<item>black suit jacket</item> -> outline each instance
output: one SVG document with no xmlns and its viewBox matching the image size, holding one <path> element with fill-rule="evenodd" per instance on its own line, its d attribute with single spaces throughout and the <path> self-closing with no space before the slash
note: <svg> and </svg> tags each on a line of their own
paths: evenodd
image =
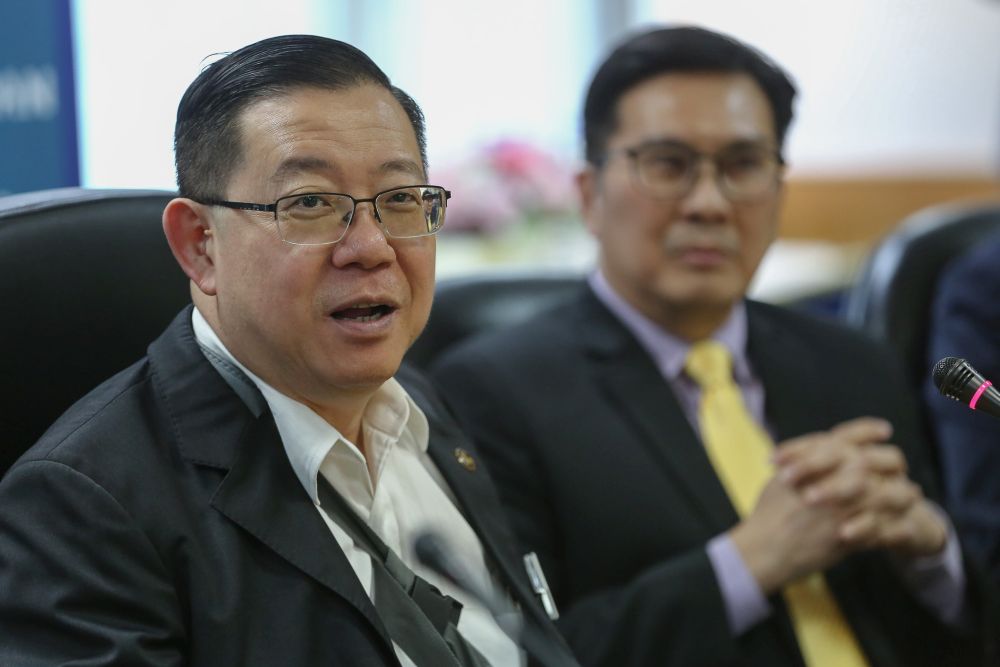
<svg viewBox="0 0 1000 667">
<path fill-rule="evenodd" d="M 358 579 L 293 472 L 269 411 L 254 415 L 205 358 L 194 339 L 188 307 L 149 349 L 148 357 L 102 385 L 69 410 L 0 481 L 0 665 L 181 665 L 342 666 L 399 665 L 387 634 Z M 489 559 L 524 611 L 540 623 L 543 615 L 532 595 L 489 478 L 481 465 L 472 473 L 455 460 L 458 446 L 478 456 L 419 377 L 400 377 L 431 422 L 430 453 L 483 544 Z"/>
<path fill-rule="evenodd" d="M 583 664 L 610 666 L 801 665 L 801 659 L 780 597 L 770 600 L 776 613 L 737 639 L 731 637 L 721 594 L 704 547 L 739 520 L 701 444 L 669 387 L 641 346 L 588 289 L 577 299 L 526 324 L 477 339 L 444 356 L 432 370 L 439 387 L 485 455 L 520 540 L 539 555 L 562 611 L 561 628 Z M 924 483 L 928 478 L 914 409 L 897 371 L 884 351 L 853 333 L 763 304 L 748 303 L 749 356 L 766 389 L 766 417 L 782 439 L 826 428 L 846 419 L 868 414 L 886 417 L 896 426 L 894 438 L 910 457 L 912 477 Z M 826 573 L 831 586 L 874 666 L 976 665 L 968 646 L 926 613 L 897 578 L 897 572 L 881 554 L 871 553 L 851 558 Z"/>
</svg>

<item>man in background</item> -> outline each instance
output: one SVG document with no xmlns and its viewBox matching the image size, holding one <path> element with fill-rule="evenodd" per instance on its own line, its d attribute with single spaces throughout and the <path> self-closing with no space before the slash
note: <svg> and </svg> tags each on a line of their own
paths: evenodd
<svg viewBox="0 0 1000 667">
<path fill-rule="evenodd" d="M 783 148 L 795 90 L 785 73 L 755 49 L 728 37 L 695 27 L 648 31 L 626 41 L 599 67 L 588 92 L 583 112 L 587 165 L 578 178 L 584 221 L 600 245 L 599 265 L 578 297 L 520 326 L 477 339 L 444 356 L 434 370 L 447 399 L 484 453 L 524 547 L 538 553 L 561 614 L 560 626 L 582 663 L 597 665 L 917 666 L 978 664 L 975 634 L 967 631 L 977 612 L 958 545 L 946 515 L 924 497 L 929 478 L 913 404 L 889 352 L 855 334 L 745 297 L 747 286 L 776 233 L 784 176 Z"/>
<path fill-rule="evenodd" d="M 395 380 L 402 356 L 426 324 L 434 289 L 435 243 L 450 192 L 426 182 L 423 117 L 418 106 L 363 53 L 344 43 L 313 36 L 285 36 L 254 43 L 207 66 L 184 94 L 178 109 L 175 142 L 179 195 L 163 211 L 163 231 L 178 262 L 190 279 L 193 306 L 183 310 L 141 361 L 98 387 L 67 412 L 0 481 L 0 665 L 324 665 L 420 665 L 523 665 L 522 651 L 481 604 L 416 561 L 412 544 L 428 528 L 441 534 L 481 588 L 496 580 L 518 603 L 525 619 L 548 632 L 550 645 L 558 653 L 559 639 L 538 605 L 479 457 L 419 378 Z"/>
</svg>

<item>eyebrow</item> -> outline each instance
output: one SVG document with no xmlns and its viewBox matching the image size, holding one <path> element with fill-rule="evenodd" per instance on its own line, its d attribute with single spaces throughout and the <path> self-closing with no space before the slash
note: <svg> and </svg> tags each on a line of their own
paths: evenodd
<svg viewBox="0 0 1000 667">
<path fill-rule="evenodd" d="M 293 157 L 283 161 L 273 175 L 274 180 L 281 180 L 291 175 L 308 172 L 331 171 L 335 168 L 333 164 L 323 158 L 308 156 L 304 157 Z M 408 159 L 397 159 L 385 161 L 374 170 L 380 175 L 399 173 L 411 174 L 420 178 L 425 178 L 423 168 L 415 161 Z"/>
<path fill-rule="evenodd" d="M 423 167 L 415 161 L 408 159 L 396 159 L 382 163 L 378 169 L 378 173 L 382 175 L 401 172 L 414 175 L 420 178 L 426 178 Z"/>
<path fill-rule="evenodd" d="M 735 138 L 723 146 L 723 150 L 735 148 L 760 147 L 768 148 L 773 146 L 773 142 L 763 136 L 754 136 L 752 137 L 743 137 Z M 670 137 L 661 137 L 647 140 L 639 143 L 634 147 L 638 148 L 672 146 L 680 146 L 690 148 L 692 145 L 684 141 Z"/>
<path fill-rule="evenodd" d="M 331 164 L 324 159 L 313 157 L 293 157 L 282 162 L 274 173 L 273 180 L 280 180 L 290 175 L 305 172 L 323 171 L 331 169 Z"/>
</svg>

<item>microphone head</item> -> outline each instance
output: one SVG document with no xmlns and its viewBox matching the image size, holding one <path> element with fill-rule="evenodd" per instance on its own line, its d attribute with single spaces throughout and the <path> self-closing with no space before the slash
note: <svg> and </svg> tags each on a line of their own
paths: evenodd
<svg viewBox="0 0 1000 667">
<path fill-rule="evenodd" d="M 441 536 L 431 531 L 427 531 L 417 536 L 413 543 L 414 554 L 419 562 L 457 586 L 471 593 L 478 599 L 483 593 L 480 589 L 475 579 L 463 562 L 453 555 L 453 551 Z"/>
<path fill-rule="evenodd" d="M 484 584 L 478 580 L 475 573 L 460 559 L 456 556 L 442 537 L 429 531 L 419 535 L 413 542 L 414 553 L 419 562 L 467 593 L 486 608 L 494 616 L 505 632 L 509 630 L 515 632 L 515 636 L 520 634 L 520 628 L 505 625 L 509 621 L 502 621 L 498 615 L 505 613 L 508 605 L 492 588 L 488 583 Z"/>
<path fill-rule="evenodd" d="M 1000 392 L 966 360 L 954 357 L 945 357 L 936 364 L 932 374 L 933 380 L 940 393 L 947 397 L 966 404 L 971 409 L 1000 417 Z"/>
<path fill-rule="evenodd" d="M 964 359 L 951 356 L 940 359 L 935 365 L 932 372 L 932 380 L 939 391 L 945 394 L 945 387 L 946 379 L 951 372 L 959 365 L 966 363 Z"/>
<path fill-rule="evenodd" d="M 447 561 L 446 550 L 440 537 L 436 534 L 432 532 L 424 532 L 417 537 L 413 544 L 414 552 L 419 562 L 430 568 L 437 570 L 442 567 L 442 561 Z"/>
<path fill-rule="evenodd" d="M 991 385 L 967 360 L 954 357 L 945 357 L 936 364 L 933 373 L 933 380 L 939 391 L 945 396 L 968 404 L 971 399 L 976 399 L 983 393 L 983 385 L 995 392 Z M 969 406 L 975 409 L 975 400 Z"/>
</svg>

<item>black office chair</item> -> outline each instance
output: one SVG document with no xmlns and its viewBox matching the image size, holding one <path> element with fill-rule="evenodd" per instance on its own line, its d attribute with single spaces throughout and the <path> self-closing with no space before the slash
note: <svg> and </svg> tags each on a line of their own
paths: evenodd
<svg viewBox="0 0 1000 667">
<path fill-rule="evenodd" d="M 923 210 L 905 219 L 896 230 L 884 239 L 871 254 L 848 293 L 844 315 L 847 322 L 861 329 L 877 339 L 886 341 L 899 351 L 913 387 L 919 388 L 929 371 L 927 359 L 928 332 L 931 306 L 938 278 L 948 262 L 991 234 L 1000 232 L 1000 203 L 942 205 Z"/>
<path fill-rule="evenodd" d="M 513 325 L 549 308 L 580 290 L 585 282 L 580 274 L 526 272 L 507 274 L 486 274 L 440 280 L 437 285 L 433 307 L 427 327 L 408 352 L 405 361 L 425 369 L 443 350 L 469 336 L 489 330 Z"/>
<path fill-rule="evenodd" d="M 142 357 L 147 346 L 190 299 L 187 279 L 174 260 L 161 230 L 161 211 L 174 194 L 166 191 L 140 190 L 95 190 L 69 188 L 0 197 L 0 397 L 0 475 L 72 403 L 103 380 Z"/>
</svg>

